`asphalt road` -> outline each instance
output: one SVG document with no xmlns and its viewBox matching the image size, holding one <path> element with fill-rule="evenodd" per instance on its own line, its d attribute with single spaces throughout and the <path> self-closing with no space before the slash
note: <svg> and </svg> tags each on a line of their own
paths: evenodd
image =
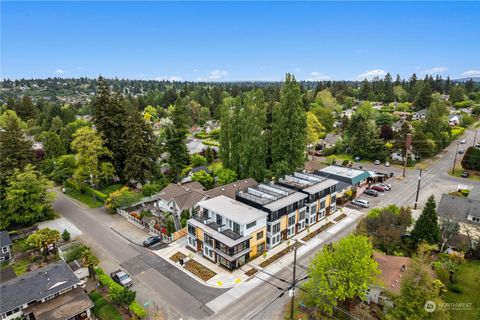
<svg viewBox="0 0 480 320">
<path fill-rule="evenodd" d="M 213 312 L 204 305 L 227 290 L 212 288 L 201 284 L 156 255 L 149 250 L 131 243 L 110 229 L 121 217 L 109 215 L 104 208 L 87 209 L 82 207 L 68 197 L 60 193 L 57 197 L 53 206 L 56 211 L 72 223 L 83 233 L 81 237 L 84 242 L 91 247 L 100 260 L 103 268 L 108 272 L 118 269 L 120 266 L 132 275 L 134 282 L 133 288 L 137 293 L 139 299 L 143 303 L 147 302 L 150 306 L 154 305 L 162 311 L 167 319 L 199 319 L 208 318 Z"/>
</svg>

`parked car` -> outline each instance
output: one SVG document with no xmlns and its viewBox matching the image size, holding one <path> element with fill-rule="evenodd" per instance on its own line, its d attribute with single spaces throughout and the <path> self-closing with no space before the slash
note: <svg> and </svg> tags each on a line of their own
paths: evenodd
<svg viewBox="0 0 480 320">
<path fill-rule="evenodd" d="M 466 144 L 466 139 L 463 139 L 459 142 L 462 144 Z"/>
<path fill-rule="evenodd" d="M 469 173 L 466 171 L 464 171 L 461 176 L 461 177 L 466 178 L 468 178 L 469 177 Z"/>
<path fill-rule="evenodd" d="M 464 152 L 464 149 L 459 149 L 458 153 L 460 154 L 464 154 L 465 150 Z"/>
<path fill-rule="evenodd" d="M 157 236 L 152 236 L 148 238 L 143 242 L 143 246 L 145 247 L 149 247 L 153 245 L 161 242 L 161 239 Z"/>
<path fill-rule="evenodd" d="M 476 144 L 475 146 L 476 148 L 480 148 L 480 144 Z"/>
<path fill-rule="evenodd" d="M 384 192 L 385 190 L 385 188 L 379 185 L 375 185 L 371 187 L 370 188 L 370 189 L 380 192 Z"/>
<path fill-rule="evenodd" d="M 354 158 L 355 163 L 356 162 L 360 161 L 361 158 L 357 156 L 357 157 Z"/>
<path fill-rule="evenodd" d="M 378 185 L 382 187 L 387 191 L 390 191 L 391 189 L 391 184 L 388 184 L 382 183 Z"/>
<path fill-rule="evenodd" d="M 129 275 L 125 272 L 119 269 L 119 270 L 112 272 L 110 275 L 113 280 L 124 287 L 129 287 L 133 285 L 133 282 Z"/>
<path fill-rule="evenodd" d="M 379 195 L 380 194 L 376 191 L 371 189 L 366 189 L 364 192 L 364 194 L 375 197 L 378 197 Z"/>
<path fill-rule="evenodd" d="M 379 160 L 375 160 L 374 163 L 376 165 L 380 165 L 381 163 L 381 161 Z"/>
<path fill-rule="evenodd" d="M 352 202 L 352 204 L 359 207 L 368 208 L 369 206 L 369 201 L 362 199 L 354 199 Z"/>
<path fill-rule="evenodd" d="M 388 162 L 385 162 L 385 166 L 388 167 L 390 167 L 391 163 L 390 165 L 390 162 L 386 161 Z"/>
</svg>

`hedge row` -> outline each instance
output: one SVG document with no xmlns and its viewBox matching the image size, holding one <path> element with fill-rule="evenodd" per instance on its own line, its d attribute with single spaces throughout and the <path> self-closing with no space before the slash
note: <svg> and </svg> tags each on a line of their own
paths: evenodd
<svg viewBox="0 0 480 320">
<path fill-rule="evenodd" d="M 145 309 L 139 304 L 135 301 L 129 305 L 129 310 L 137 317 L 141 319 L 147 316 L 147 313 Z"/>
<path fill-rule="evenodd" d="M 104 202 L 107 198 L 109 196 L 99 191 L 87 186 L 81 186 L 73 180 L 69 179 L 65 181 L 65 186 L 79 191 L 80 192 L 84 194 L 86 194 L 96 198 L 98 200 Z"/>
</svg>

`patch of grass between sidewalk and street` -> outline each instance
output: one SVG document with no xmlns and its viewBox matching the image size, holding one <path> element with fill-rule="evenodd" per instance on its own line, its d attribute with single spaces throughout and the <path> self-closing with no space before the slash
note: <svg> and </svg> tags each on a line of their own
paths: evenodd
<svg viewBox="0 0 480 320">
<path fill-rule="evenodd" d="M 89 207 L 90 208 L 95 208 L 99 207 L 103 205 L 103 202 L 102 202 L 95 198 L 95 200 L 92 196 L 85 193 L 81 193 L 80 191 L 72 189 L 65 193 L 69 196 L 83 203 Z"/>
<path fill-rule="evenodd" d="M 338 222 L 345 218 L 347 215 L 344 213 L 342 213 L 342 214 L 334 219 L 335 222 Z"/>
<path fill-rule="evenodd" d="M 256 268 L 252 268 L 246 272 L 245 271 L 245 275 L 249 276 L 248 277 L 252 276 L 256 273 L 257 273 L 258 270 Z"/>
<path fill-rule="evenodd" d="M 201 279 L 205 281 L 207 281 L 211 278 L 216 275 L 216 273 L 198 262 L 192 259 L 191 259 L 186 262 L 184 266 L 186 270 L 187 270 Z"/>
<path fill-rule="evenodd" d="M 306 236 L 301 239 L 304 241 L 308 241 L 310 240 L 317 235 L 330 227 L 334 224 L 334 223 L 330 221 L 331 222 L 329 222 L 322 226 L 318 229 L 312 232 L 311 232 Z"/>
</svg>

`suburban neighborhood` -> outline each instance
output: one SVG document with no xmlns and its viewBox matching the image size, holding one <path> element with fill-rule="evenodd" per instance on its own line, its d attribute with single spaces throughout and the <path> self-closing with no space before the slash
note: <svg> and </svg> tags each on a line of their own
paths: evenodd
<svg viewBox="0 0 480 320">
<path fill-rule="evenodd" d="M 266 320 L 296 319 L 387 320 L 480 320 L 480 71 L 478 63 L 479 4 L 474 2 L 194 2 L 2 1 L 0 5 L 2 43 L 0 65 L 0 312 L 1 320 Z"/>
</svg>

